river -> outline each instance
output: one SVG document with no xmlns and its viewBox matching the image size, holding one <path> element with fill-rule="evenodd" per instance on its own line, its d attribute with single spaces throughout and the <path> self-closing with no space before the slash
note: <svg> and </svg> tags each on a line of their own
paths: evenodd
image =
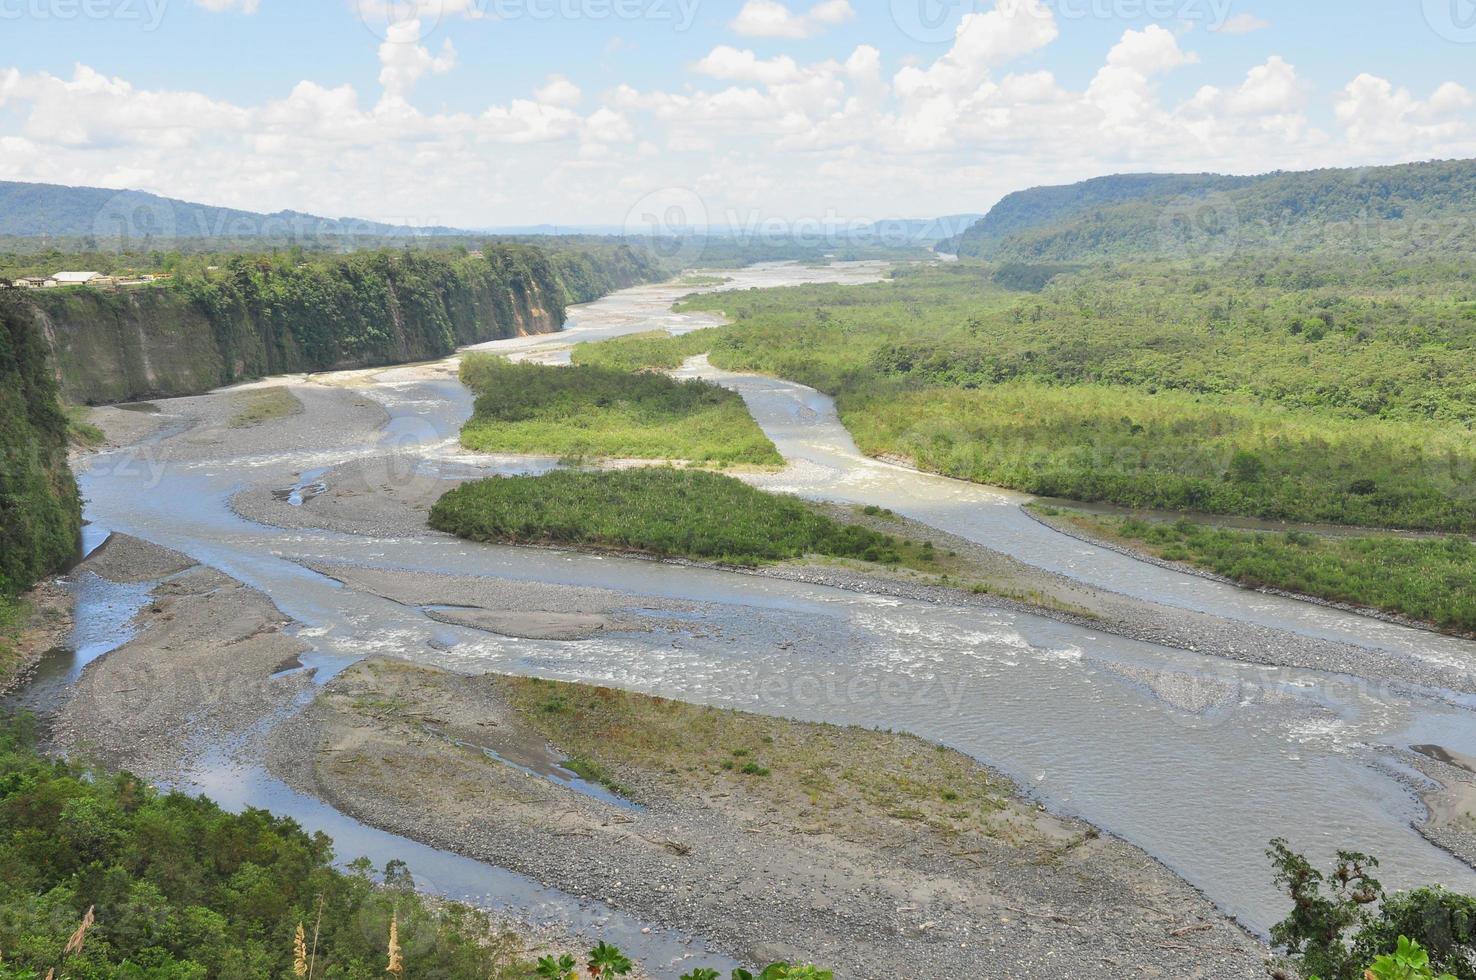
<svg viewBox="0 0 1476 980">
<path fill-rule="evenodd" d="M 1389 886 L 1438 883 L 1476 894 L 1476 872 L 1430 844 L 1411 825 L 1424 811 L 1409 787 L 1415 777 L 1389 750 L 1430 743 L 1476 757 L 1476 725 L 1454 698 L 1400 693 L 1366 681 L 1313 671 L 1254 666 L 1130 640 L 1030 614 L 887 598 L 798 583 L 644 561 L 474 545 L 437 534 L 366 536 L 264 526 L 236 515 L 229 502 L 242 488 L 265 486 L 301 491 L 343 460 L 395 451 L 405 462 L 406 479 L 429 480 L 474 469 L 537 470 L 550 461 L 486 460 L 458 455 L 454 436 L 471 409 L 469 394 L 446 375 L 421 366 L 287 380 L 308 413 L 291 439 L 200 449 L 189 427 L 167 425 L 142 447 L 95 455 L 79 472 L 90 522 L 183 552 L 266 593 L 299 627 L 323 676 L 355 657 L 379 653 L 468 672 L 503 671 L 588 682 L 798 718 L 907 730 L 958 748 L 1010 774 L 1046 805 L 1086 819 L 1146 850 L 1251 927 L 1263 932 L 1285 912 L 1263 853 L 1270 838 L 1282 835 L 1323 862 L 1340 846 L 1378 854 Z M 884 507 L 1085 582 L 1170 605 L 1469 669 L 1476 660 L 1476 645 L 1287 599 L 1265 596 L 1146 564 L 1054 532 L 1020 512 L 1023 497 L 868 460 L 857 452 L 826 397 L 796 384 L 720 373 L 698 362 L 689 368 L 739 390 L 792 466 L 766 483 L 794 493 Z M 615 635 L 573 644 L 505 639 L 434 622 L 423 611 L 350 588 L 305 567 L 305 562 L 450 572 L 507 581 L 591 586 L 688 603 L 691 628 L 678 636 Z M 687 330 L 712 321 L 671 312 L 672 299 L 692 290 L 661 286 L 634 288 L 573 311 L 565 333 L 484 344 L 484 349 L 557 363 L 574 343 L 652 329 Z M 875 268 L 767 266 L 732 272 L 729 288 L 874 278 Z M 292 805 L 280 792 L 251 781 L 222 784 L 204 762 L 193 784 L 233 805 Z M 391 421 L 372 433 L 336 428 L 332 412 L 347 390 L 383 405 Z M 116 604 L 86 600 L 78 607 L 79 635 L 93 636 Z"/>
</svg>

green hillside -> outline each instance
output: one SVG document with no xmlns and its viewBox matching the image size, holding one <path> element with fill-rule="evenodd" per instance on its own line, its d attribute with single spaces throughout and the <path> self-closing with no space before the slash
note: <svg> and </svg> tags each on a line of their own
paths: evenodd
<svg viewBox="0 0 1476 980">
<path fill-rule="evenodd" d="M 67 563 L 75 553 L 81 520 L 78 492 L 67 462 L 67 420 L 58 403 L 56 386 L 47 363 L 45 342 L 15 300 L 0 293 L 0 604 L 29 588 L 37 579 Z"/>
<path fill-rule="evenodd" d="M 997 261 L 1058 261 L 1158 255 L 1194 258 L 1240 250 L 1298 250 L 1324 247 L 1364 251 L 1434 247 L 1466 249 L 1476 244 L 1468 217 L 1476 207 L 1476 161 L 1447 161 L 1396 166 L 1270 174 L 1251 178 L 1213 175 L 1129 175 L 1106 177 L 1067 186 L 1037 188 L 1010 195 L 959 238 L 938 246 L 940 250 Z"/>
</svg>

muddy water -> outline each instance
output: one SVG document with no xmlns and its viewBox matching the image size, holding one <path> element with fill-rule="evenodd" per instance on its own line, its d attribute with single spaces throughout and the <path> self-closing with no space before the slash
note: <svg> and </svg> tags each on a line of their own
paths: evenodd
<svg viewBox="0 0 1476 980">
<path fill-rule="evenodd" d="M 1421 811 L 1385 748 L 1427 743 L 1476 757 L 1476 729 L 1468 712 L 1440 701 L 1405 698 L 1329 674 L 1241 666 L 1013 613 L 870 597 L 819 587 L 655 563 L 474 545 L 432 534 L 380 539 L 268 528 L 235 517 L 227 502 L 243 486 L 296 487 L 303 473 L 392 446 L 404 455 L 407 479 L 437 479 L 471 401 L 456 383 L 408 368 L 367 374 L 359 392 L 385 404 L 392 422 L 378 433 L 323 432 L 320 442 L 252 454 L 170 452 L 188 431 L 159 441 L 160 468 L 121 465 L 118 453 L 97 458 L 81 477 L 92 520 L 194 556 L 269 594 L 315 647 L 309 661 L 328 665 L 376 652 L 470 672 L 505 671 L 615 685 L 690 700 L 804 718 L 903 729 L 953 745 L 1009 772 L 1047 803 L 1088 819 L 1148 850 L 1251 926 L 1264 929 L 1283 914 L 1262 855 L 1268 838 L 1281 835 L 1324 859 L 1339 846 L 1380 854 L 1392 886 L 1434 882 L 1476 892 L 1476 873 L 1426 843 L 1409 825 Z M 780 480 L 797 492 L 879 504 L 1094 583 L 1218 614 L 1469 661 L 1471 647 L 1178 575 L 1058 536 L 1018 514 L 1018 497 L 862 461 L 824 398 L 792 385 L 724 377 L 745 393 L 763 425 L 798 466 Z M 491 591 L 502 581 L 591 586 L 627 594 L 631 613 L 653 598 L 680 602 L 667 631 L 565 643 L 508 639 L 433 622 L 421 610 L 352 589 L 303 567 L 306 561 L 484 576 Z M 705 321 L 669 313 L 674 289 L 647 287 L 577 310 L 568 334 L 490 344 L 491 349 L 554 360 L 571 341 L 660 328 L 689 329 Z M 813 277 L 813 270 L 771 268 L 737 273 L 735 286 L 780 284 Z M 309 417 L 338 390 L 298 388 Z"/>
<path fill-rule="evenodd" d="M 1118 593 L 1321 638 L 1386 650 L 1468 670 L 1476 669 L 1476 643 L 1414 630 L 1320 605 L 1250 592 L 1225 584 L 1163 568 L 1066 536 L 1030 518 L 1020 507 L 1030 496 L 922 473 L 862 456 L 839 419 L 831 398 L 796 383 L 719 371 L 697 357 L 680 374 L 708 379 L 742 393 L 753 414 L 786 458 L 798 464 L 764 484 L 770 488 L 818 498 L 879 505 L 1011 555 L 1031 564 Z"/>
</svg>

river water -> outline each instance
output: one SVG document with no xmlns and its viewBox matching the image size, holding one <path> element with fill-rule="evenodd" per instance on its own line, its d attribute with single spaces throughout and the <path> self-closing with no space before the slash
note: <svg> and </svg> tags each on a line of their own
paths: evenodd
<svg viewBox="0 0 1476 980">
<path fill-rule="evenodd" d="M 1470 712 L 1439 698 L 1404 696 L 1349 677 L 1243 665 L 973 604 L 942 605 L 869 596 L 816 586 L 652 562 L 475 545 L 436 534 L 378 538 L 266 527 L 235 516 L 228 502 L 243 486 L 303 487 L 340 461 L 395 449 L 418 480 L 485 462 L 454 456 L 454 436 L 472 406 L 459 384 L 419 368 L 364 372 L 358 392 L 383 404 L 392 421 L 378 434 L 204 455 L 171 451 L 189 432 L 168 432 L 148 449 L 99 455 L 79 474 L 91 522 L 181 551 L 267 593 L 315 648 L 309 660 L 326 666 L 375 653 L 471 672 L 502 671 L 589 682 L 784 716 L 905 730 L 951 745 L 1007 772 L 1047 805 L 1087 819 L 1143 848 L 1253 928 L 1265 930 L 1285 912 L 1263 855 L 1268 839 L 1280 835 L 1324 861 L 1340 846 L 1379 854 L 1390 886 L 1438 883 L 1476 893 L 1476 872 L 1427 843 L 1410 825 L 1423 813 L 1390 749 L 1430 743 L 1476 757 L 1476 731 Z M 1303 603 L 1263 596 L 1145 564 L 1055 533 L 1020 514 L 1016 495 L 869 461 L 857 453 L 827 398 L 797 385 L 718 373 L 698 363 L 690 368 L 738 389 L 793 467 L 772 482 L 790 492 L 883 506 L 1090 583 L 1163 603 L 1463 666 L 1476 662 L 1476 646 Z M 629 594 L 633 612 L 649 597 L 679 601 L 684 611 L 667 612 L 677 633 L 613 635 L 575 644 L 505 639 L 432 621 L 423 611 L 356 590 L 304 567 L 305 561 L 483 576 L 492 590 L 502 581 L 594 586 Z M 669 310 L 682 288 L 632 289 L 574 311 L 566 333 L 483 345 L 500 352 L 558 362 L 572 343 L 650 329 L 687 330 L 711 322 Z M 864 282 L 875 269 L 771 266 L 730 273 L 732 289 L 827 278 Z M 238 805 L 295 805 L 278 789 L 235 783 L 228 793 L 203 765 L 196 784 Z M 296 388 L 310 415 L 342 392 L 312 383 Z M 78 629 L 93 632 L 107 610 L 83 601 Z M 500 461 L 500 470 L 546 467 L 547 462 Z"/>
</svg>

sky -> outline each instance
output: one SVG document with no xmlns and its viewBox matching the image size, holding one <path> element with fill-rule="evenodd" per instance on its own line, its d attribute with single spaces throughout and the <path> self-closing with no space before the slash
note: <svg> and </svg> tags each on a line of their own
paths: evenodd
<svg viewBox="0 0 1476 980">
<path fill-rule="evenodd" d="M 754 232 L 983 211 L 1014 190 L 1126 171 L 1246 173 L 1476 156 L 1476 0 L 718 0 L 0 0 L 0 179 L 138 189 L 198 202 L 268 212 L 286 209 L 407 224 L 464 227 L 597 224 L 647 231 L 706 225 Z"/>
</svg>

